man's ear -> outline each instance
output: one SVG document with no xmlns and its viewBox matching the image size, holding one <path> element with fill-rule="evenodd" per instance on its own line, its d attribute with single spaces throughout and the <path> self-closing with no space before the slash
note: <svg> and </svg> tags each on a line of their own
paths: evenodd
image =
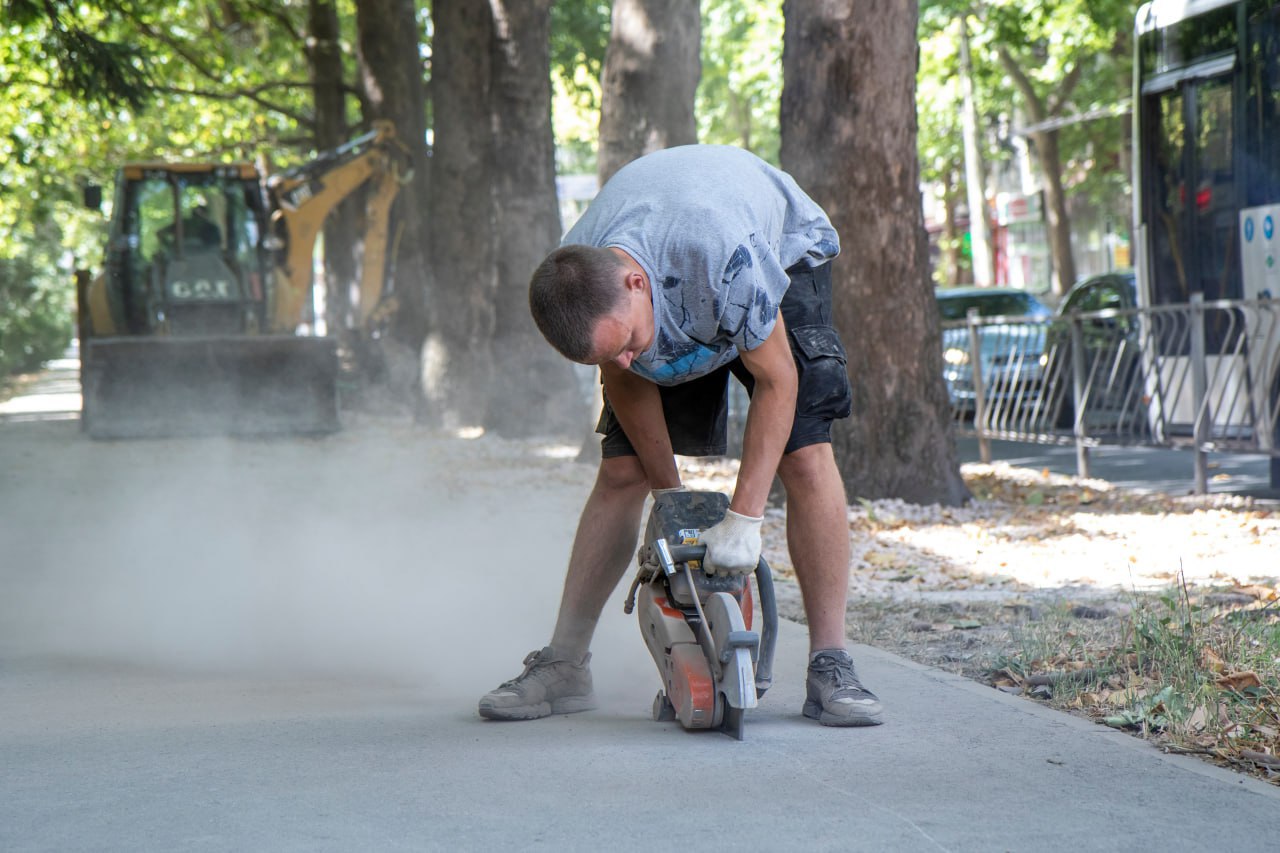
<svg viewBox="0 0 1280 853">
<path fill-rule="evenodd" d="M 647 289 L 647 283 L 644 275 L 638 271 L 634 270 L 628 270 L 624 279 L 624 286 L 629 291 L 642 291 Z"/>
</svg>

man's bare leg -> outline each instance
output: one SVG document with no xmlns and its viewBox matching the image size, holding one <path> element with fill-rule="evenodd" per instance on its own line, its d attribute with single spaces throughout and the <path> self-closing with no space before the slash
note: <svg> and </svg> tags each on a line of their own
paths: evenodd
<svg viewBox="0 0 1280 853">
<path fill-rule="evenodd" d="M 582 511 L 569 562 L 557 622 L 549 647 L 530 654 L 525 660 L 525 672 L 481 697 L 477 711 L 484 718 L 499 720 L 525 720 L 592 709 L 595 702 L 587 652 L 602 609 L 626 569 L 636 548 L 640 516 L 649 487 L 642 468 L 635 457 L 619 457 L 602 461 L 595 486 Z"/>
<path fill-rule="evenodd" d="M 787 493 L 787 543 L 801 592 L 809 627 L 811 651 L 844 647 L 846 640 L 846 615 L 850 554 L 847 499 L 830 444 L 812 444 L 785 456 L 778 469 Z"/>
<path fill-rule="evenodd" d="M 558 618 L 550 644 L 564 660 L 580 661 L 587 652 L 596 626 L 604 606 L 635 555 L 641 514 L 649 490 L 644 471 L 636 456 L 623 456 L 602 459 L 596 483 L 583 509 L 569 560 Z"/>
<path fill-rule="evenodd" d="M 846 649 L 846 606 L 848 590 L 850 554 L 846 496 L 830 444 L 814 444 L 785 456 L 778 470 L 788 493 L 787 530 L 788 546 L 801 590 L 810 631 L 810 654 L 803 714 L 831 727 L 878 725 L 882 709 L 877 697 L 860 683 L 853 662 Z"/>
</svg>

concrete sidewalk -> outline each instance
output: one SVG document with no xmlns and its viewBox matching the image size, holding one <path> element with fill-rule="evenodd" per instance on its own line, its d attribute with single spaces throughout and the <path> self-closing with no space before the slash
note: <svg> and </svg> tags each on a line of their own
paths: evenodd
<svg viewBox="0 0 1280 853">
<path fill-rule="evenodd" d="M 854 730 L 825 729 L 799 716 L 806 645 L 803 627 L 784 623 L 777 656 L 778 683 L 748 720 L 743 744 L 717 733 L 691 733 L 647 719 L 658 678 L 631 626 L 612 618 L 594 662 L 604 707 L 594 712 L 525 723 L 483 723 L 473 711 L 480 689 L 443 699 L 426 688 L 370 683 L 208 677 L 14 658 L 0 661 L 0 850 L 648 850 L 678 848 L 717 850 L 1273 850 L 1280 831 L 1280 789 L 1188 758 L 1163 755 L 1138 740 L 869 648 L 854 649 L 861 674 L 886 702 L 886 725 Z M 478 673 L 472 687 L 494 680 Z"/>
<path fill-rule="evenodd" d="M 592 473 L 497 444 L 483 449 L 392 428 L 353 429 L 323 441 L 92 443 L 70 421 L 27 419 L 25 411 L 0 430 L 0 851 L 13 851 L 692 850 L 1078 850 L 1265 851 L 1280 837 L 1280 789 L 1189 758 L 1163 755 L 1134 738 L 869 648 L 853 650 L 864 681 L 885 701 L 885 726 L 829 730 L 801 717 L 807 633 L 798 624 L 781 625 L 773 689 L 747 718 L 745 743 L 648 719 L 659 679 L 619 591 L 608 604 L 593 648 L 599 711 L 524 723 L 485 723 L 474 712 L 479 695 L 519 671 L 519 658 L 548 634 L 575 520 Z"/>
</svg>

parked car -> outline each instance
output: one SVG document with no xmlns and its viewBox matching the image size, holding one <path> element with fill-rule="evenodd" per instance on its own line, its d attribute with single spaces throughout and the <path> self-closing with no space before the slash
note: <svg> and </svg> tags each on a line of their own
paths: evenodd
<svg viewBox="0 0 1280 853">
<path fill-rule="evenodd" d="M 1020 289 L 1003 287 L 937 288 L 935 295 L 944 326 L 942 333 L 944 376 L 953 408 L 964 413 L 975 409 L 975 392 L 969 329 L 957 322 L 965 320 L 970 309 L 976 309 L 981 318 L 1002 318 L 999 322 L 984 324 L 979 328 L 979 353 L 985 400 L 990 403 L 1025 399 L 1038 394 L 1043 374 L 1042 357 L 1045 351 L 1046 324 L 1039 321 L 1052 315 L 1052 310 L 1033 294 Z"/>
<path fill-rule="evenodd" d="M 1111 309 L 1127 310 L 1137 308 L 1137 290 L 1135 273 L 1131 270 L 1120 270 L 1083 279 L 1074 285 L 1068 292 L 1059 307 L 1058 314 L 1100 311 Z"/>
<path fill-rule="evenodd" d="M 1072 362 L 1070 320 L 1073 315 L 1085 315 L 1079 324 L 1084 358 L 1086 428 L 1092 431 L 1129 431 L 1142 428 L 1145 422 L 1140 353 L 1138 337 L 1136 277 L 1132 270 L 1120 270 L 1083 279 L 1070 289 L 1056 312 L 1057 321 L 1051 326 L 1046 353 L 1046 370 L 1057 397 L 1055 425 L 1067 429 L 1074 424 L 1075 400 L 1074 366 Z"/>
</svg>

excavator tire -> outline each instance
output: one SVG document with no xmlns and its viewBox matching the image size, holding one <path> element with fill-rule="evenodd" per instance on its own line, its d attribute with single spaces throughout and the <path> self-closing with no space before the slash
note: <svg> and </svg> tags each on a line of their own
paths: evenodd
<svg viewBox="0 0 1280 853">
<path fill-rule="evenodd" d="M 82 352 L 83 425 L 89 436 L 98 439 L 174 437 L 209 435 L 324 434 L 339 428 L 337 397 L 338 358 L 335 341 L 328 337 L 267 336 L 129 337 L 90 339 Z"/>
</svg>

